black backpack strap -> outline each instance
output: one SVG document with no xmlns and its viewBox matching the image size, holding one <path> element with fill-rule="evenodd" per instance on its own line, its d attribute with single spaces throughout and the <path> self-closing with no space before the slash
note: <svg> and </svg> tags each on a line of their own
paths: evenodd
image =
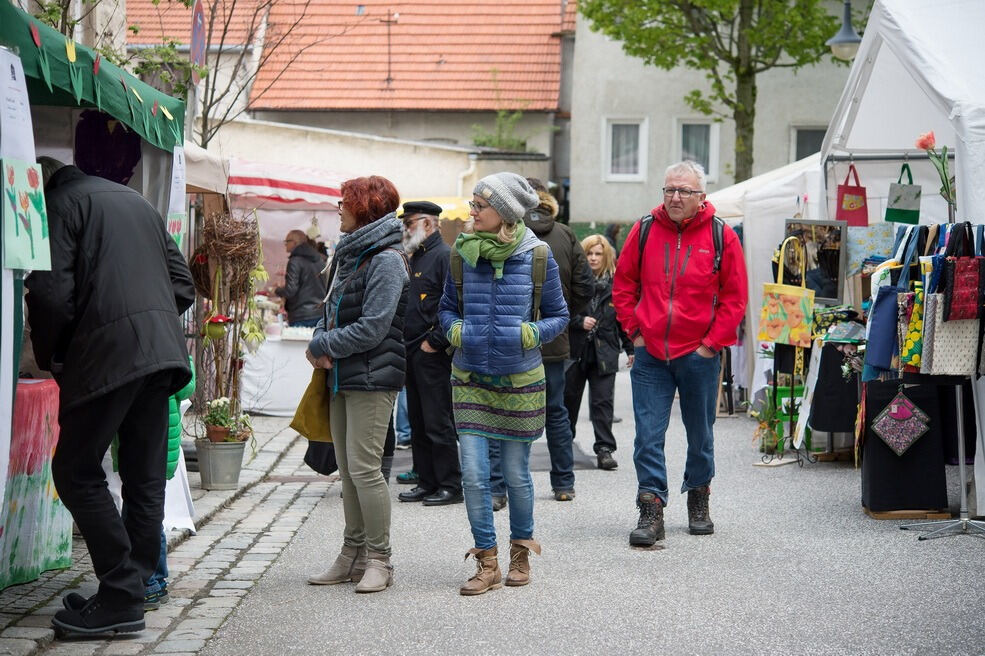
<svg viewBox="0 0 985 656">
<path fill-rule="evenodd" d="M 724 245 L 724 230 L 725 222 L 717 216 L 713 216 L 712 222 L 712 226 L 714 250 L 714 255 L 713 272 L 716 273 L 720 272 Z"/>
<path fill-rule="evenodd" d="M 653 220 L 652 214 L 647 214 L 639 219 L 640 228 L 638 234 L 638 259 L 639 257 L 638 268 L 641 274 L 642 270 L 644 249 Z"/>
</svg>

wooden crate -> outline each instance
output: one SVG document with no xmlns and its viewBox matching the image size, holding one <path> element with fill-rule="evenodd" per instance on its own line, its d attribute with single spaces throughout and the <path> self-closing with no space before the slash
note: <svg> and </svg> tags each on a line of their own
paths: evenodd
<svg viewBox="0 0 985 656">
<path fill-rule="evenodd" d="M 945 520 L 953 518 L 949 511 L 932 510 L 904 510 L 873 512 L 863 506 L 863 510 L 870 518 L 880 520 Z"/>
</svg>

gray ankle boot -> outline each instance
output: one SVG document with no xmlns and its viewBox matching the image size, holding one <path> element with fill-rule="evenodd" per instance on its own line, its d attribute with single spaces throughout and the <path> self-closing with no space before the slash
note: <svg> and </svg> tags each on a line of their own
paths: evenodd
<svg viewBox="0 0 985 656">
<path fill-rule="evenodd" d="M 393 568 L 390 562 L 390 558 L 381 554 L 369 552 L 367 556 L 367 562 L 365 572 L 355 588 L 355 592 L 360 593 L 369 593 L 383 591 L 393 583 Z"/>
<path fill-rule="evenodd" d="M 323 573 L 309 577 L 308 583 L 314 585 L 330 585 L 349 582 L 359 582 L 363 576 L 367 566 L 367 551 L 365 546 L 355 547 L 343 545 L 341 552 L 331 567 Z"/>
</svg>

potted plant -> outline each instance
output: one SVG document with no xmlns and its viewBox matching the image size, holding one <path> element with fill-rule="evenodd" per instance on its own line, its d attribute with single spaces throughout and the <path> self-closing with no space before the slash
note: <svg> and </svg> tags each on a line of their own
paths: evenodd
<svg viewBox="0 0 985 656">
<path fill-rule="evenodd" d="M 247 440 L 254 444 L 252 426 L 247 414 L 233 412 L 233 403 L 226 396 L 206 402 L 206 411 L 201 420 L 206 432 L 206 438 L 196 440 L 201 480 L 201 484 L 204 489 L 237 489 Z"/>
<path fill-rule="evenodd" d="M 206 402 L 206 412 L 201 419 L 206 431 L 206 438 L 215 443 L 230 441 L 231 430 L 236 424 L 236 419 L 231 415 L 230 401 L 226 396 Z"/>
</svg>

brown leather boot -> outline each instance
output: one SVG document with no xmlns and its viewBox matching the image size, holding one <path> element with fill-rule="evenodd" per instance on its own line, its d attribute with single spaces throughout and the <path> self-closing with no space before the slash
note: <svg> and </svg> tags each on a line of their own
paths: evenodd
<svg viewBox="0 0 985 656">
<path fill-rule="evenodd" d="M 470 555 L 475 557 L 477 565 L 477 573 L 460 588 L 460 594 L 466 596 L 480 595 L 489 590 L 502 588 L 502 576 L 498 562 L 498 548 L 495 546 L 485 550 L 474 548 L 468 551 L 465 557 L 466 561 Z"/>
<path fill-rule="evenodd" d="M 510 566 L 505 584 L 508 586 L 522 586 L 527 585 L 530 581 L 530 575 L 529 552 L 534 551 L 537 555 L 541 555 L 541 545 L 532 539 L 527 540 L 511 540 L 510 555 Z"/>
</svg>

